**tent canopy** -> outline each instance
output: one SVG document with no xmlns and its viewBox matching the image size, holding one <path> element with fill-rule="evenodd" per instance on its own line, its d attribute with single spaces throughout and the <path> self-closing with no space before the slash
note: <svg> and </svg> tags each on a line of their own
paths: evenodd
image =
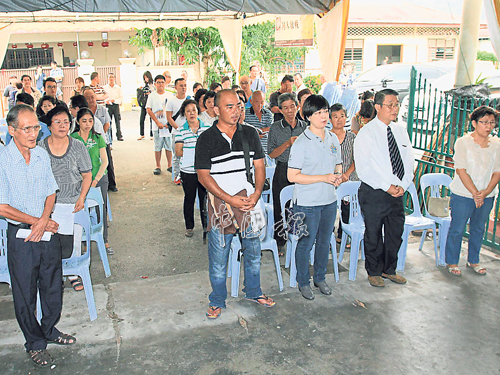
<svg viewBox="0 0 500 375">
<path fill-rule="evenodd" d="M 91 13 L 121 12 L 128 13 L 161 13 L 184 12 L 209 12 L 218 10 L 248 13 L 293 14 L 315 14 L 327 12 L 334 6 L 336 0 L 289 0 L 285 1 L 267 0 L 173 0 L 78 0 L 11 0 L 0 3 L 0 12 L 30 12 L 44 10 L 62 10 L 70 12 Z"/>
</svg>

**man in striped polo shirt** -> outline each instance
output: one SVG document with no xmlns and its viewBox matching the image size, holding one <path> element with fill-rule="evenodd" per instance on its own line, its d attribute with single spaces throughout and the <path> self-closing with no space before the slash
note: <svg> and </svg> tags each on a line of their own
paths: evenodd
<svg viewBox="0 0 500 375">
<path fill-rule="evenodd" d="M 206 188 L 209 193 L 234 208 L 248 213 L 254 208 L 262 192 L 265 178 L 264 155 L 258 136 L 254 128 L 237 123 L 240 116 L 239 97 L 233 90 L 222 90 L 215 96 L 215 110 L 219 118 L 218 122 L 201 134 L 195 150 L 195 165 L 200 183 Z M 234 234 L 224 234 L 224 221 L 214 214 L 210 215 L 209 209 L 208 228 L 208 235 L 209 275 L 212 288 L 207 316 L 210 319 L 217 319 L 224 307 L 227 294 L 226 283 L 228 256 Z M 244 290 L 247 299 L 267 307 L 275 306 L 275 301 L 263 294 L 260 285 L 260 273 L 261 251 L 259 234 L 248 230 L 243 233 L 241 241 L 244 257 L 245 285 Z M 250 162 L 255 171 L 255 188 L 247 179 L 243 144 L 247 142 Z"/>
<path fill-rule="evenodd" d="M 272 112 L 265 108 L 264 109 L 265 97 L 263 91 L 254 91 L 250 100 L 252 106 L 246 109 L 245 117 L 246 123 L 251 125 L 258 129 L 261 142 L 263 150 L 267 154 L 268 133 L 273 122 L 274 122 L 274 118 Z"/>
<path fill-rule="evenodd" d="M 109 96 L 108 94 L 100 84 L 100 82 L 99 77 L 97 72 L 93 72 L 91 75 L 91 82 L 90 87 L 94 90 L 96 97 L 97 104 L 101 105 L 105 105 L 106 98 L 107 100 Z"/>
</svg>

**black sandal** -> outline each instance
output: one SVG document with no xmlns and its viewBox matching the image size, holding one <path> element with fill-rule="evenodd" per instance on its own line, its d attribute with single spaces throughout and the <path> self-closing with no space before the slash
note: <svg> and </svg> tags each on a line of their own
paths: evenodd
<svg viewBox="0 0 500 375">
<path fill-rule="evenodd" d="M 52 357 L 50 355 L 46 349 L 41 349 L 43 350 L 30 350 L 28 353 L 35 364 L 40 366 L 43 367 L 48 365 L 52 363 L 53 361 Z"/>
<path fill-rule="evenodd" d="M 52 344 L 65 345 L 72 345 L 76 343 L 76 338 L 68 334 L 61 333 L 55 340 L 49 340 L 46 342 Z M 72 343 L 71 341 L 72 339 Z"/>
<path fill-rule="evenodd" d="M 70 283 L 75 291 L 82 291 L 84 288 L 83 284 L 80 278 L 75 279 L 71 280 L 70 279 Z"/>
</svg>

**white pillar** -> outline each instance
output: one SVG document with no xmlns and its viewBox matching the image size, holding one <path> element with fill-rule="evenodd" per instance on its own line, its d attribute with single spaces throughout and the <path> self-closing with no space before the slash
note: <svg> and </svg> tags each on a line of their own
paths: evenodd
<svg viewBox="0 0 500 375">
<path fill-rule="evenodd" d="M 79 59 L 77 60 L 78 66 L 78 76 L 82 77 L 85 81 L 85 85 L 89 86 L 91 82 L 90 77 L 91 73 L 94 72 L 94 66 L 93 68 L 94 59 Z"/>
<path fill-rule="evenodd" d="M 136 58 L 119 58 L 120 64 L 120 74 L 121 80 L 120 85 L 122 89 L 123 98 L 123 102 L 122 106 L 124 111 L 130 111 L 132 108 L 132 98 L 136 97 L 137 81 L 137 75 L 135 62 Z"/>
<path fill-rule="evenodd" d="M 455 79 L 455 87 L 459 87 L 474 84 L 475 78 L 474 72 L 476 59 L 479 33 L 480 23 L 480 18 L 482 5 L 482 1 L 472 0 L 464 0 L 463 4 L 462 21 L 460 31 L 458 54 Z"/>
</svg>

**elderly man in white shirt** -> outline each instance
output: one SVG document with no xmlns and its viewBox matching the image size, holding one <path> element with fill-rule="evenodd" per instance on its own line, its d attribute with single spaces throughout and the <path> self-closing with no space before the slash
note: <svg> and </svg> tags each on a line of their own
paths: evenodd
<svg viewBox="0 0 500 375">
<path fill-rule="evenodd" d="M 123 99 L 122 90 L 120 86 L 116 84 L 116 79 L 115 74 L 111 72 L 108 76 L 108 84 L 103 87 L 106 92 L 109 96 L 105 101 L 106 106 L 108 110 L 110 118 L 115 120 L 116 132 L 116 136 L 118 141 L 123 141 L 123 138 L 120 125 L 121 116 L 120 111 L 120 106 Z"/>
<path fill-rule="evenodd" d="M 406 279 L 396 273 L 398 253 L 402 240 L 405 218 L 403 200 L 403 195 L 413 180 L 414 164 L 413 148 L 405 128 L 394 122 L 397 118 L 400 106 L 397 92 L 391 89 L 386 89 L 378 92 L 375 97 L 375 107 L 378 115 L 360 130 L 354 143 L 354 156 L 357 173 L 359 178 L 362 182 L 358 193 L 360 206 L 365 222 L 364 244 L 365 248 L 365 267 L 367 271 L 370 285 L 383 288 L 385 278 L 399 284 L 406 284 Z"/>
</svg>

